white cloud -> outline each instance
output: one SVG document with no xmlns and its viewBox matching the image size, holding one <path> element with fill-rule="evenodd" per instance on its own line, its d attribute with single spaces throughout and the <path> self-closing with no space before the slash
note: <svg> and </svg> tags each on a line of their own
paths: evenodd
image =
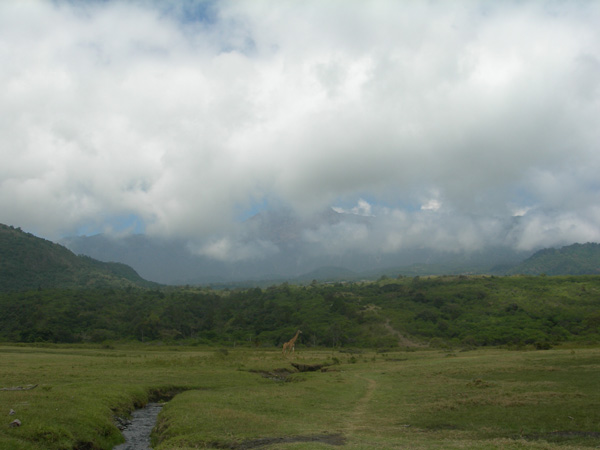
<svg viewBox="0 0 600 450">
<path fill-rule="evenodd" d="M 512 229 L 508 238 L 511 245 L 520 250 L 532 250 L 547 247 L 566 245 L 576 242 L 580 243 L 600 241 L 600 230 L 597 225 L 600 218 L 600 209 L 597 205 L 590 208 L 582 214 L 577 214 L 570 212 L 555 212 L 551 213 L 533 210 L 528 212 L 522 219 L 518 226 Z"/>
<path fill-rule="evenodd" d="M 435 198 L 428 200 L 426 203 L 421 206 L 421 210 L 425 210 L 436 211 L 440 209 L 442 205 L 441 201 Z"/>
<path fill-rule="evenodd" d="M 193 254 L 206 256 L 219 261 L 236 262 L 250 260 L 260 260 L 278 253 L 278 249 L 272 242 L 261 240 L 257 240 L 249 242 L 238 241 L 228 237 L 221 237 L 223 238 L 214 239 L 202 244 L 188 244 L 188 250 Z"/>
<path fill-rule="evenodd" d="M 382 250 L 416 244 L 472 248 L 485 239 L 491 239 L 514 214 L 522 216 L 521 236 L 511 241 L 520 248 L 598 235 L 599 226 L 591 218 L 598 207 L 600 158 L 597 119 L 600 115 L 600 6 L 594 2 L 472 2 L 461 4 L 386 1 L 360 2 L 253 2 L 219 1 L 210 4 L 210 21 L 182 20 L 194 3 L 168 9 L 163 2 L 114 1 L 85 3 L 40 1 L 0 3 L 0 152 L 0 220 L 53 237 L 96 223 L 101 230 L 111 218 L 126 215 L 138 216 L 151 234 L 215 240 L 204 251 L 216 255 L 246 255 L 265 248 L 237 248 L 229 241 L 209 237 L 229 231 L 238 211 L 262 202 L 287 205 L 302 214 L 340 203 L 358 205 L 341 210 L 364 216 L 378 215 L 377 202 L 390 205 L 391 214 L 376 221 L 386 224 L 371 231 L 354 226 L 334 231 L 359 245 L 375 242 Z M 422 211 L 402 211 L 398 205 L 421 205 Z M 331 241 L 333 246 L 341 246 L 342 238 Z"/>
<path fill-rule="evenodd" d="M 356 206 L 352 207 L 353 208 L 346 209 L 342 207 L 333 207 L 332 209 L 337 212 L 340 213 L 352 214 L 362 216 L 372 216 L 372 205 L 364 199 L 359 199 Z"/>
<path fill-rule="evenodd" d="M 531 210 L 531 207 L 527 206 L 523 206 L 525 207 L 513 207 L 512 213 L 513 217 L 521 217 L 527 214 L 527 212 Z"/>
</svg>

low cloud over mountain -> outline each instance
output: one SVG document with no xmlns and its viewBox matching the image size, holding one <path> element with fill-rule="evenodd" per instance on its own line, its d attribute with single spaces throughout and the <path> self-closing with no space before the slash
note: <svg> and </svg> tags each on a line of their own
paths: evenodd
<svg viewBox="0 0 600 450">
<path fill-rule="evenodd" d="M 518 219 L 511 224 L 513 228 L 501 229 L 499 225 L 476 238 L 474 229 L 464 230 L 464 242 L 459 242 L 453 232 L 460 233 L 450 225 L 444 235 L 432 236 L 428 242 L 424 234 L 416 241 L 416 230 L 404 241 L 399 233 L 394 245 L 389 244 L 394 234 L 387 230 L 389 218 L 336 212 L 330 209 L 308 219 L 295 216 L 291 211 L 265 212 L 256 215 L 239 226 L 236 233 L 200 241 L 158 239 L 143 235 L 116 237 L 108 235 L 69 238 L 61 241 L 76 253 L 83 253 L 102 260 L 123 262 L 132 266 L 143 276 L 154 281 L 173 284 L 190 283 L 208 283 L 253 280 L 278 280 L 304 277 L 311 272 L 325 274 L 337 273 L 372 274 L 390 270 L 404 271 L 407 266 L 418 264 L 436 265 L 435 270 L 445 270 L 449 272 L 488 271 L 499 265 L 517 263 L 531 252 L 513 250 L 483 240 L 492 234 L 509 236 L 519 226 Z M 482 241 L 465 250 L 466 239 Z M 380 239 L 386 233 L 390 235 L 385 239 Z"/>
</svg>

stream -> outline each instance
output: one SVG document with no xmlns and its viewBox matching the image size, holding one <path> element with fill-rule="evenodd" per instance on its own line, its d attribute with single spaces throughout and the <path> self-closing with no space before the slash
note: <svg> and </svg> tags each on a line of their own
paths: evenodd
<svg viewBox="0 0 600 450">
<path fill-rule="evenodd" d="M 149 403 L 143 408 L 136 410 L 132 413 L 132 418 L 122 433 L 126 441 L 125 443 L 115 446 L 112 450 L 147 450 L 151 449 L 150 434 L 156 423 L 157 417 L 163 405 L 159 403 Z"/>
</svg>

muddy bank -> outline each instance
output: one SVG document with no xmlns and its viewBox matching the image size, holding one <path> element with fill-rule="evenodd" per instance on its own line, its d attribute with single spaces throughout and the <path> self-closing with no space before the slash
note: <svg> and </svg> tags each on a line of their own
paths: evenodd
<svg viewBox="0 0 600 450">
<path fill-rule="evenodd" d="M 143 408 L 133 411 L 131 420 L 123 421 L 122 419 L 119 421 L 122 429 L 122 433 L 126 442 L 113 448 L 113 450 L 147 450 L 151 449 L 150 434 L 156 423 L 157 417 L 163 405 L 159 403 L 149 403 Z"/>
<path fill-rule="evenodd" d="M 266 438 L 246 441 L 232 448 L 239 450 L 245 450 L 257 448 L 278 443 L 292 443 L 309 442 L 322 443 L 334 446 L 341 446 L 345 444 L 345 438 L 339 434 L 334 434 L 330 435 L 325 434 L 321 435 L 294 436 L 271 438 Z"/>
</svg>

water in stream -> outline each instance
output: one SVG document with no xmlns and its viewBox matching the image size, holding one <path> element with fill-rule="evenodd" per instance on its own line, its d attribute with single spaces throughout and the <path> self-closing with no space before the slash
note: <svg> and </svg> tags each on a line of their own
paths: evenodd
<svg viewBox="0 0 600 450">
<path fill-rule="evenodd" d="M 132 413 L 132 420 L 122 432 L 126 442 L 113 448 L 113 450 L 147 450 L 151 449 L 150 442 L 150 434 L 156 423 L 157 417 L 162 407 L 161 403 L 149 403 L 146 407 L 137 410 Z"/>
</svg>

